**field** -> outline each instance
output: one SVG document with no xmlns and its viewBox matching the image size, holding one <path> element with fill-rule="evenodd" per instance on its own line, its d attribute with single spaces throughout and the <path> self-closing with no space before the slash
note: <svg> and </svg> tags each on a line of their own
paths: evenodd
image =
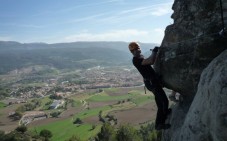
<svg viewBox="0 0 227 141">
<path fill-rule="evenodd" d="M 102 123 L 99 119 L 99 115 L 101 111 L 103 118 L 107 115 L 112 115 L 117 118 L 117 126 L 119 125 L 128 123 L 137 126 L 144 124 L 148 122 L 154 121 L 156 113 L 156 106 L 154 100 L 153 94 L 148 91 L 146 95 L 144 92 L 143 87 L 136 87 L 132 88 L 112 88 L 104 89 L 100 92 L 92 92 L 77 94 L 73 95 L 67 98 L 73 100 L 73 104 L 67 104 L 67 110 L 64 110 L 58 118 L 47 118 L 42 120 L 38 120 L 33 122 L 28 125 L 29 130 L 36 132 L 46 129 L 50 130 L 53 134 L 52 141 L 58 140 L 59 141 L 63 141 L 69 138 L 74 135 L 78 135 L 81 139 L 86 140 L 91 137 L 94 137 L 100 130 Z M 11 111 L 17 107 L 11 105 L 10 107 L 0 108 L 1 116 L 0 114 L 1 121 L 5 123 L 4 125 L 0 124 L 1 130 L 11 130 L 18 126 L 18 122 L 12 121 L 9 120 L 6 115 Z M 46 109 L 44 103 L 48 102 L 49 99 L 46 96 L 42 101 L 41 107 L 36 109 Z M 83 121 L 83 124 L 72 124 L 78 118 Z M 46 113 L 50 112 L 49 110 L 45 110 Z"/>
<path fill-rule="evenodd" d="M 1 102 L 0 103 L 0 109 L 4 108 L 4 107 L 7 105 Z"/>
<path fill-rule="evenodd" d="M 18 126 L 18 121 L 15 121 L 9 118 L 8 117 L 9 113 L 13 112 L 19 105 L 20 107 L 20 104 L 16 105 L 13 105 L 5 107 L 0 108 L 0 120 L 1 118 L 0 123 L 0 130 L 8 132 L 13 130 L 14 129 Z"/>
</svg>

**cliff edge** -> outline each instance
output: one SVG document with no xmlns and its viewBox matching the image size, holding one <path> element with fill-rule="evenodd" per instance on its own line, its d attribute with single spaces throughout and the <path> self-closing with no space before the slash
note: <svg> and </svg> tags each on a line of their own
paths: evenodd
<svg viewBox="0 0 227 141">
<path fill-rule="evenodd" d="M 227 101 L 227 91 L 226 87 L 227 79 L 227 72 L 226 68 L 227 64 L 227 39 L 226 30 L 223 30 L 226 25 L 227 7 L 227 0 L 222 0 L 222 13 L 220 1 L 206 0 L 175 0 L 172 8 L 174 12 L 172 16 L 174 23 L 166 28 L 164 38 L 161 45 L 159 55 L 155 64 L 154 67 L 161 77 L 164 86 L 180 93 L 184 100 L 173 105 L 173 111 L 169 120 L 172 126 L 171 129 L 163 131 L 163 141 L 177 141 L 216 140 L 220 141 L 227 138 L 223 131 L 226 133 L 227 127 L 227 112 Z"/>
</svg>

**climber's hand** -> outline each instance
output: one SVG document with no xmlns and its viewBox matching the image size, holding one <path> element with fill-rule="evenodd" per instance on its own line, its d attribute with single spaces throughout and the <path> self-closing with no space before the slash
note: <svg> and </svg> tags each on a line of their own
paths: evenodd
<svg viewBox="0 0 227 141">
<path fill-rule="evenodd" d="M 160 48 L 156 46 L 152 51 L 152 52 L 156 52 L 157 53 L 159 49 Z"/>
</svg>

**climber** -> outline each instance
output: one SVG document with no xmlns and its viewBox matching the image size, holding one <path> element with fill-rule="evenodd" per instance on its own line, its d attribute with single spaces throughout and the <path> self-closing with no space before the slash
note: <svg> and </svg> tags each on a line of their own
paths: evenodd
<svg viewBox="0 0 227 141">
<path fill-rule="evenodd" d="M 140 45 L 136 42 L 131 42 L 128 46 L 128 47 L 130 51 L 133 55 L 133 57 L 132 61 L 134 66 L 135 66 L 142 76 L 144 80 L 144 83 L 147 89 L 153 93 L 155 97 L 155 101 L 158 108 L 157 114 L 155 122 L 155 129 L 157 130 L 166 129 L 170 128 L 171 125 L 167 123 L 166 125 L 165 121 L 166 120 L 168 115 L 171 113 L 171 109 L 168 109 L 169 102 L 167 97 L 160 83 L 160 81 L 154 70 L 154 69 L 150 66 L 154 64 L 156 57 L 157 53 L 159 49 L 160 48 L 156 47 L 152 50 L 152 54 L 147 58 L 145 59 L 143 55 L 141 53 Z"/>
</svg>

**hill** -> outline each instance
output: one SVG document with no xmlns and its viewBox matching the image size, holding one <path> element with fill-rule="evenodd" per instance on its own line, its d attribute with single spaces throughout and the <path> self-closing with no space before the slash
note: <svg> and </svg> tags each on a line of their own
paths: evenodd
<svg viewBox="0 0 227 141">
<path fill-rule="evenodd" d="M 0 74 L 3 74 L 13 70 L 18 69 L 35 65 L 46 65 L 60 69 L 86 68 L 87 68 L 99 65 L 102 66 L 113 66 L 129 64 L 130 62 L 131 55 L 128 51 L 128 42 L 83 42 L 61 43 L 52 44 L 40 43 L 22 43 L 11 41 L 0 41 Z M 157 44 L 140 43 L 145 53 L 150 50 L 149 49 L 154 47 Z"/>
</svg>

